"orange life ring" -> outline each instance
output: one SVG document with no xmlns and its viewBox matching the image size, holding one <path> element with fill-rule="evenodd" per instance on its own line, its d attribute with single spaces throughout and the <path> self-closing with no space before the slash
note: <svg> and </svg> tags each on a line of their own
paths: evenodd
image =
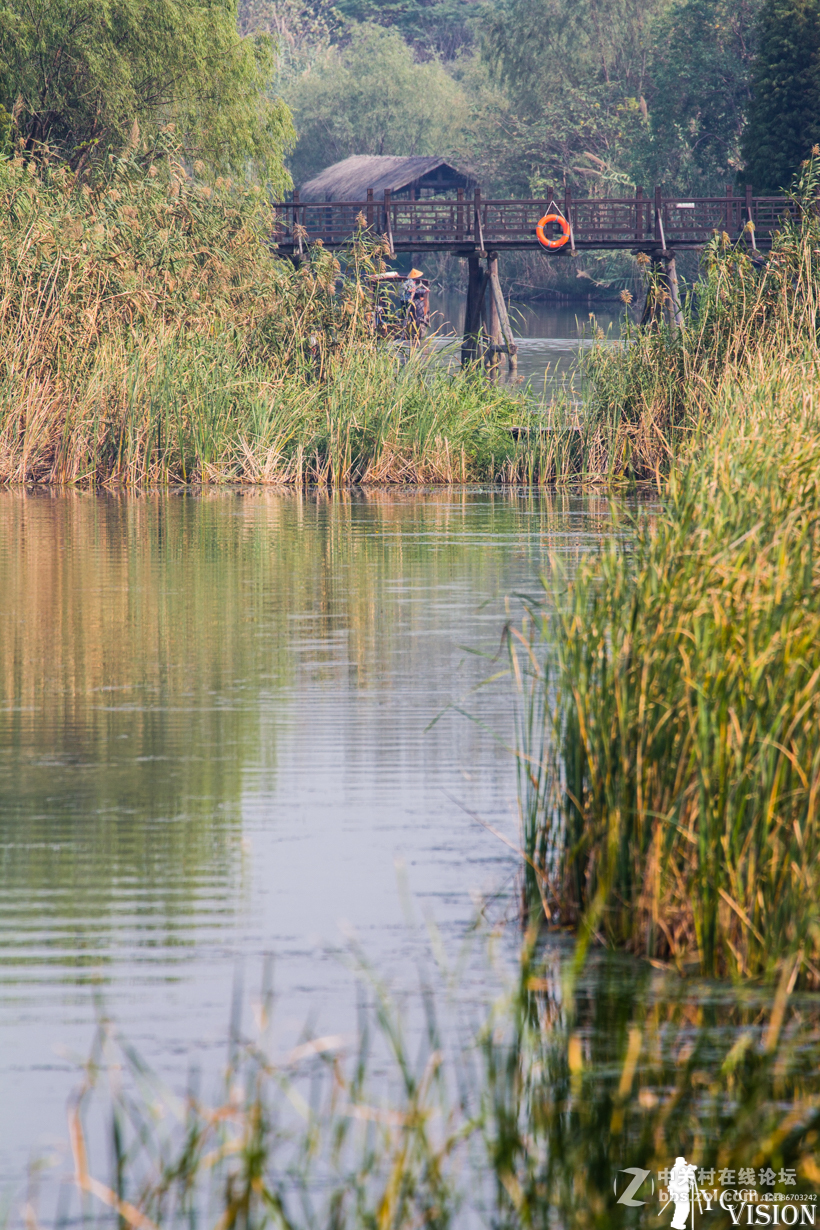
<svg viewBox="0 0 820 1230">
<path fill-rule="evenodd" d="M 541 218 L 536 227 L 536 236 L 541 245 L 548 249 L 553 250 L 563 247 L 568 241 L 570 237 L 570 224 L 561 214 L 550 213 Z M 547 239 L 544 228 L 550 223 L 558 223 L 561 228 L 562 233 L 559 238 Z"/>
</svg>

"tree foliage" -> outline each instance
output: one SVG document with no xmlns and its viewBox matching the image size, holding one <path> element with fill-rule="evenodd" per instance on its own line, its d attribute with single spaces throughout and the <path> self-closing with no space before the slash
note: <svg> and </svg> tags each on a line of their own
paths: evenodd
<svg viewBox="0 0 820 1230">
<path fill-rule="evenodd" d="M 297 180 L 352 152 L 432 152 L 453 158 L 478 176 L 486 193 L 528 195 L 567 183 L 577 195 L 612 195 L 661 184 L 669 191 L 722 193 L 725 183 L 742 175 L 741 139 L 749 100 L 757 17 L 764 0 L 496 0 L 492 5 L 466 0 L 241 0 L 244 28 L 276 32 L 283 48 L 283 91 L 297 114 L 300 140 L 293 165 Z M 430 117 L 426 97 L 434 102 L 439 115 Z"/>
<path fill-rule="evenodd" d="M 285 95 L 292 108 L 300 139 L 293 162 L 293 176 L 297 184 L 327 166 L 353 154 L 434 154 L 449 155 L 459 141 L 467 118 L 467 105 L 460 87 L 436 60 L 416 63 L 411 49 L 398 32 L 366 24 L 353 27 L 346 46 L 330 46 L 314 64 L 286 84 Z"/>
<path fill-rule="evenodd" d="M 504 0 L 484 26 L 482 49 L 487 62 L 494 62 L 513 109 L 503 126 L 518 154 L 518 188 L 562 183 L 565 178 L 577 191 L 606 193 L 660 182 L 716 191 L 727 175 L 733 177 L 740 165 L 739 145 L 748 88 L 754 22 L 759 0 L 509 0 Z"/>
<path fill-rule="evenodd" d="M 750 75 L 755 36 L 754 29 L 759 0 L 676 0 L 656 24 L 648 61 L 649 81 L 647 93 L 652 136 L 645 163 L 649 183 L 666 181 L 705 195 L 722 188 L 723 183 L 734 180 L 742 164 L 740 146 L 745 117 L 750 98 Z"/>
<path fill-rule="evenodd" d="M 347 21 L 376 23 L 396 29 L 421 57 L 442 56 L 449 59 L 472 42 L 472 24 L 479 10 L 478 0 L 336 0 L 336 8 Z"/>
<path fill-rule="evenodd" d="M 758 33 L 758 51 L 752 69 L 752 97 L 743 144 L 747 176 L 756 189 L 774 191 L 788 186 L 800 162 L 808 157 L 812 147 L 820 141 L 820 0 L 769 0 L 760 10 Z"/>
<path fill-rule="evenodd" d="M 663 0 L 508 0 L 497 8 L 484 27 L 482 48 L 510 98 L 514 118 L 507 126 L 518 153 L 519 179 L 527 180 L 532 191 L 542 191 L 545 184 L 560 185 L 565 179 L 583 192 L 600 188 L 610 192 L 633 181 L 630 159 L 623 157 L 623 149 L 638 142 L 646 120 L 647 38 L 652 21 L 664 7 Z"/>
<path fill-rule="evenodd" d="M 13 115 L 17 131 L 30 152 L 45 144 L 64 153 L 75 167 L 84 166 L 110 151 L 134 150 L 140 134 L 147 152 L 158 130 L 174 123 L 190 158 L 200 158 L 220 169 L 244 170 L 252 163 L 280 190 L 287 185 L 282 159 L 294 136 L 289 115 L 282 101 L 269 98 L 266 92 L 276 66 L 270 37 L 240 38 L 235 0 L 0 0 L 0 101 Z"/>
</svg>

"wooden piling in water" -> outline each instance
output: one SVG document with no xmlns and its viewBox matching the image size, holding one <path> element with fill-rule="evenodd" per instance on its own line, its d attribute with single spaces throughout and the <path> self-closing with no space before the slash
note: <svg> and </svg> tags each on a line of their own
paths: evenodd
<svg viewBox="0 0 820 1230">
<path fill-rule="evenodd" d="M 507 356 L 508 368 L 511 373 L 517 371 L 517 346 L 514 339 L 498 274 L 498 253 L 489 251 L 487 262 L 491 307 L 490 326 L 490 342 L 496 356 L 504 352 Z"/>
<path fill-rule="evenodd" d="M 683 320 L 674 251 L 663 250 L 654 254 L 651 259 L 651 275 L 645 299 L 640 323 L 644 326 L 658 323 L 665 320 L 674 327 L 682 327 Z"/>
<path fill-rule="evenodd" d="M 488 376 L 492 380 L 497 379 L 500 365 L 500 354 L 503 348 L 501 336 L 498 310 L 492 286 L 494 268 L 497 263 L 497 255 L 488 253 L 487 268 L 489 293 L 486 297 L 487 301 L 486 318 L 486 330 L 487 344 L 485 352 L 485 364 Z"/>
<path fill-rule="evenodd" d="M 392 260 L 395 256 L 392 231 L 391 204 L 391 189 L 384 189 L 384 233 L 388 243 L 389 255 Z"/>
<path fill-rule="evenodd" d="M 669 322 L 680 329 L 683 323 L 678 279 L 676 269 L 675 255 L 673 251 L 667 254 L 665 259 L 666 269 L 666 277 L 669 293 Z"/>
<path fill-rule="evenodd" d="M 480 358 L 481 343 L 482 311 L 486 293 L 488 275 L 482 270 L 478 253 L 471 253 L 467 256 L 468 270 L 468 282 L 465 315 L 464 335 L 461 352 L 461 362 L 464 367 Z"/>
</svg>

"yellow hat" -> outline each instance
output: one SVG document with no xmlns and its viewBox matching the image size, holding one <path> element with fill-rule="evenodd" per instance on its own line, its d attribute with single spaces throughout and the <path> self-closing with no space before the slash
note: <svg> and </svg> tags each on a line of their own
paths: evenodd
<svg viewBox="0 0 820 1230">
<path fill-rule="evenodd" d="M 408 278 L 421 278 L 423 275 L 423 271 L 413 268 L 409 272 Z"/>
</svg>

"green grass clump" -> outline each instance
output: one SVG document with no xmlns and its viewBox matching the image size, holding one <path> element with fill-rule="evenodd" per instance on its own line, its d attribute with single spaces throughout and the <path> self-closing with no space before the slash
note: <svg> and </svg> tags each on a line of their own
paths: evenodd
<svg viewBox="0 0 820 1230">
<path fill-rule="evenodd" d="M 524 797 L 532 905 L 542 892 L 563 921 L 581 925 L 584 933 L 662 960 L 695 961 L 705 974 L 771 975 L 788 968 L 789 977 L 820 984 L 820 436 L 818 369 L 813 360 L 781 370 L 774 359 L 768 374 L 749 378 L 722 407 L 722 421 L 672 473 L 660 514 L 636 518 L 631 541 L 612 540 L 582 565 L 566 591 L 553 580 L 549 613 L 538 614 L 550 651 L 537 688 L 525 750 Z M 546 737 L 537 713 L 548 715 Z"/>
</svg>

